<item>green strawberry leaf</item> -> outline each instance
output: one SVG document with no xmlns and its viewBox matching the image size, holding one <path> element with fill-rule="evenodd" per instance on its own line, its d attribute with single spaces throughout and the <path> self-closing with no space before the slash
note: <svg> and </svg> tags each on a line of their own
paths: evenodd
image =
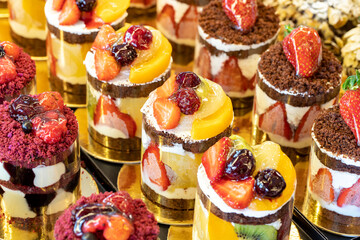
<svg viewBox="0 0 360 240">
<path fill-rule="evenodd" d="M 343 84 L 342 87 L 345 90 L 355 90 L 359 88 L 360 84 L 360 74 L 359 70 L 356 70 L 356 74 L 348 77 Z"/>
<path fill-rule="evenodd" d="M 284 37 L 288 36 L 293 30 L 293 28 L 289 25 L 285 25 Z"/>
</svg>

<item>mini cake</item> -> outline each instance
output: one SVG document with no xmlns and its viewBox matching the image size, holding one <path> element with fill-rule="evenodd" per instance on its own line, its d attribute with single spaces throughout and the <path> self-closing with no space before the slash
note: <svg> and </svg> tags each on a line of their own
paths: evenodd
<svg viewBox="0 0 360 240">
<path fill-rule="evenodd" d="M 360 134 L 359 130 L 360 122 L 359 106 L 360 102 L 360 91 L 358 87 L 360 84 L 360 72 L 357 72 L 357 76 L 352 76 L 354 81 L 348 85 L 349 79 L 344 85 L 347 90 L 341 99 L 339 105 L 333 107 L 322 112 L 315 120 L 312 130 L 312 138 L 313 142 L 311 150 L 307 200 L 304 205 L 304 213 L 312 222 L 325 229 L 345 235 L 360 235 L 360 157 Z"/>
<path fill-rule="evenodd" d="M 113 149 L 125 151 L 141 150 L 141 129 L 142 115 L 140 110 L 147 99 L 150 92 L 163 84 L 166 79 L 170 76 L 171 66 L 171 45 L 163 35 L 157 30 L 153 28 L 136 25 L 127 25 L 119 30 L 117 33 L 108 25 L 104 25 L 101 29 L 91 49 L 88 53 L 86 57 L 85 63 L 88 74 L 88 99 L 87 101 L 89 132 L 93 139 L 105 146 Z"/>
<path fill-rule="evenodd" d="M 225 239 L 229 240 L 250 239 L 283 240 L 289 239 L 296 184 L 296 173 L 291 161 L 281 150 L 280 146 L 272 142 L 267 142 L 251 147 L 241 137 L 234 135 L 229 138 L 225 137 L 221 139 L 204 154 L 197 175 L 198 184 L 196 200 L 193 234 L 193 240 L 208 240 Z"/>
<path fill-rule="evenodd" d="M 131 22 L 131 23 L 135 22 L 139 22 L 139 24 L 144 21 L 154 19 L 155 21 L 156 11 L 156 0 L 130 0 L 130 6 L 128 10 L 128 13 L 127 22 Z"/>
<path fill-rule="evenodd" d="M 209 0 L 203 0 L 199 1 L 195 0 L 159 0 L 157 3 L 157 22 L 156 20 L 157 27 L 169 40 L 172 45 L 174 62 L 181 65 L 186 65 L 193 61 L 194 55 L 195 39 L 197 35 L 197 22 L 198 16 L 202 9 L 202 7 L 209 3 Z"/>
<path fill-rule="evenodd" d="M 240 1 L 240 0 L 218 0 L 212 2 L 204 8 L 200 15 L 198 28 L 199 36 L 196 43 L 196 49 L 194 71 L 200 75 L 216 82 L 221 85 L 227 94 L 233 100 L 234 108 L 240 108 L 251 107 L 254 94 L 256 69 L 260 56 L 276 39 L 279 29 L 279 19 L 275 13 L 275 9 L 271 7 L 265 7 L 262 3 L 255 0 Z"/>
<path fill-rule="evenodd" d="M 221 138 L 230 135 L 233 118 L 233 113 L 231 101 L 219 85 L 209 80 L 202 78 L 191 72 L 182 72 L 175 77 L 167 80 L 163 86 L 152 92 L 141 110 L 143 114 L 142 147 L 143 151 L 141 168 L 142 182 L 141 186 L 143 194 L 150 200 L 159 204 L 164 207 L 175 209 L 193 209 L 196 189 L 196 172 L 201 160 L 202 154 L 211 146 Z"/>
<path fill-rule="evenodd" d="M 330 51 L 322 47 L 320 38 L 316 31 L 307 27 L 299 27 L 291 32 L 283 41 L 272 46 L 262 55 L 258 65 L 257 76 L 256 91 L 254 103 L 253 130 L 253 139 L 256 144 L 268 139 L 281 145 L 288 156 L 294 161 L 296 153 L 305 156 L 309 153 L 311 142 L 311 127 L 314 120 L 319 111 L 333 106 L 337 101 L 340 89 L 342 68 L 340 63 Z"/>
<path fill-rule="evenodd" d="M 148 211 L 143 201 L 139 199 L 132 199 L 128 193 L 124 192 L 104 192 L 106 193 L 94 194 L 89 197 L 82 197 L 73 205 L 64 212 L 56 222 L 54 234 L 56 240 L 73 240 L 77 239 L 102 240 L 136 240 L 141 239 L 152 240 L 156 240 L 159 233 L 159 227 L 152 213 Z"/>
<path fill-rule="evenodd" d="M 0 237 L 4 239 L 25 239 L 49 239 L 51 235 L 56 220 L 65 209 L 79 197 L 80 165 L 78 139 L 78 123 L 71 109 L 65 106 L 59 93 L 53 92 L 46 92 L 38 95 L 22 95 L 10 102 L 4 102 L 0 107 L 0 202 L 2 217 L 0 221 L 1 227 Z"/>
<path fill-rule="evenodd" d="M 23 51 L 23 50 L 13 43 L 6 41 L 0 43 L 0 105 L 5 101 L 10 101 L 15 98 L 22 94 L 34 94 L 36 90 L 36 83 L 35 79 L 36 69 L 35 63 L 28 54 Z"/>
<path fill-rule="evenodd" d="M 127 15 L 126 10 L 129 6 L 130 0 L 50 0 L 46 2 L 45 11 L 49 30 L 47 40 L 47 49 L 49 72 L 50 88 L 60 92 L 64 98 L 65 103 L 75 106 L 85 106 L 86 102 L 86 70 L 83 64 L 87 53 L 90 49 L 93 42 L 101 26 L 105 24 L 110 24 L 116 29 L 121 28 L 124 24 Z"/>
</svg>

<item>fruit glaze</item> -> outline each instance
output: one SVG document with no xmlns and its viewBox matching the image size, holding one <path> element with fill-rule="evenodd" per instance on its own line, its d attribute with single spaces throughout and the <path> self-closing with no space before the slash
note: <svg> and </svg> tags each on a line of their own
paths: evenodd
<svg viewBox="0 0 360 240">
<path fill-rule="evenodd" d="M 149 199 L 165 207 L 176 209 L 193 209 L 196 189 L 196 173 L 203 153 L 211 146 L 222 137 L 230 135 L 233 118 L 233 111 L 231 101 L 219 85 L 209 80 L 202 78 L 191 72 L 183 72 L 168 80 L 159 88 L 152 92 L 141 110 L 143 114 L 142 145 L 142 162 L 141 166 L 142 180 L 142 191 Z"/>
<path fill-rule="evenodd" d="M 78 123 L 71 109 L 65 106 L 59 92 L 45 92 L 38 95 L 21 95 L 16 99 L 10 102 L 4 102 L 0 107 L 0 198 L 2 215 L 1 222 L 0 237 L 4 239 L 47 239 L 51 238 L 53 228 L 56 220 L 67 207 L 78 199 L 80 192 L 80 170 L 79 147 L 77 139 L 78 133 Z"/>
<path fill-rule="evenodd" d="M 98 142 L 105 146 L 119 150 L 141 150 L 141 129 L 142 115 L 140 111 L 151 91 L 162 85 L 166 79 L 170 76 L 171 64 L 171 45 L 163 35 L 157 30 L 151 27 L 136 25 L 127 25 L 116 32 L 108 25 L 104 25 L 101 29 L 91 48 L 86 57 L 85 63 L 88 74 L 88 98 L 87 102 L 89 131 L 91 136 Z"/>
<path fill-rule="evenodd" d="M 250 147 L 243 138 L 234 135 L 229 138 L 225 137 L 221 139 L 204 153 L 197 175 L 198 185 L 196 199 L 193 232 L 193 239 L 209 240 L 224 239 L 230 240 L 245 239 L 284 240 L 289 238 L 296 182 L 296 173 L 291 161 L 281 150 L 279 145 L 269 141 Z"/>
</svg>

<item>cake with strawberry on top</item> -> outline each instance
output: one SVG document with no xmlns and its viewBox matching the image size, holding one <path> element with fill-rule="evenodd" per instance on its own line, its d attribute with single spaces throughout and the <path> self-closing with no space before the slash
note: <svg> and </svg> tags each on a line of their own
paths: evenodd
<svg viewBox="0 0 360 240">
<path fill-rule="evenodd" d="M 316 118 L 312 130 L 312 138 L 313 142 L 311 150 L 310 161 L 310 168 L 308 182 L 308 189 L 307 200 L 304 205 L 304 213 L 309 219 L 319 226 L 328 230 L 346 235 L 360 235 L 360 136 L 360 88 L 360 73 L 358 70 L 355 75 L 348 78 L 343 85 L 345 92 L 338 105 L 324 111 Z"/>
<path fill-rule="evenodd" d="M 156 240 L 159 233 L 159 228 L 153 214 L 148 211 L 144 202 L 140 199 L 132 199 L 127 192 L 104 192 L 106 193 L 93 194 L 89 197 L 82 197 L 62 214 L 59 218 L 56 223 L 54 232 L 55 240 L 74 240 L 78 239 L 85 240 L 138 240 L 142 239 L 147 240 Z"/>
<path fill-rule="evenodd" d="M 266 7 L 262 3 L 255 0 L 216 0 L 207 5 L 203 10 L 199 18 L 198 31 L 199 35 L 196 42 L 194 71 L 200 75 L 213 81 L 221 85 L 227 94 L 233 100 L 234 108 L 251 108 L 254 94 L 256 69 L 260 56 L 275 41 L 279 31 L 279 19 L 273 7 Z"/>
<path fill-rule="evenodd" d="M 221 86 L 211 81 L 198 76 L 192 72 L 182 72 L 166 81 L 163 85 L 152 92 L 141 110 L 143 114 L 142 151 L 141 173 L 142 181 L 141 185 L 142 191 L 148 199 L 165 207 L 173 209 L 193 209 L 196 189 L 196 172 L 201 161 L 201 157 L 206 150 L 221 138 L 230 135 L 233 119 L 233 112 L 231 100 L 226 95 Z"/>
<path fill-rule="evenodd" d="M 296 173 L 291 161 L 281 150 L 279 145 L 268 141 L 252 147 L 247 144 L 244 139 L 233 134 L 230 138 L 224 137 L 206 151 L 202 158 L 202 163 L 199 168 L 197 174 L 198 185 L 197 190 L 193 231 L 193 240 L 210 240 L 225 239 L 229 240 L 248 239 L 281 240 L 289 239 L 296 184 Z"/>
<path fill-rule="evenodd" d="M 21 95 L 10 102 L 5 101 L 0 107 L 0 201 L 2 215 L 0 222 L 2 226 L 0 233 L 0 237 L 4 239 L 51 239 L 52 231 L 56 220 L 69 205 L 77 200 L 80 194 L 80 168 L 79 147 L 77 139 L 78 135 L 78 123 L 71 109 L 65 106 L 59 92 L 45 92 L 38 95 Z"/>
<path fill-rule="evenodd" d="M 316 31 L 311 28 L 302 26 L 292 30 L 288 26 L 288 34 L 284 40 L 272 46 L 262 55 L 258 65 L 257 78 L 255 89 L 253 124 L 254 129 L 253 134 L 253 139 L 255 143 L 259 143 L 267 139 L 269 139 L 281 145 L 288 156 L 294 161 L 297 154 L 305 156 L 309 153 L 311 142 L 311 127 L 315 118 L 321 109 L 325 109 L 333 106 L 337 102 L 340 89 L 342 68 L 340 63 L 330 51 L 322 47 L 321 39 Z"/>
<path fill-rule="evenodd" d="M 83 62 L 101 26 L 105 24 L 109 24 L 116 30 L 120 28 L 124 25 L 127 14 L 126 10 L 130 4 L 130 0 L 48 0 L 45 6 L 45 13 L 48 27 L 47 48 L 49 75 L 51 89 L 60 92 L 64 98 L 65 103 L 72 106 L 85 106 L 86 102 L 86 85 L 87 77 L 85 68 Z"/>
<path fill-rule="evenodd" d="M 123 151 L 140 151 L 141 147 L 141 131 L 142 115 L 140 111 L 148 97 L 150 92 L 160 86 L 169 78 L 171 69 L 171 46 L 167 39 L 157 30 L 151 27 L 138 25 L 127 25 L 116 32 L 110 25 L 104 25 L 101 29 L 86 57 L 85 64 L 88 75 L 88 92 L 87 96 L 88 126 L 89 132 L 93 139 L 106 147 Z"/>
<path fill-rule="evenodd" d="M 35 79 L 36 69 L 35 63 L 28 54 L 15 44 L 7 41 L 2 41 L 4 42 L 0 42 L 0 105 L 5 101 L 10 101 L 15 98 L 22 94 L 34 94 L 36 90 L 36 83 Z"/>
</svg>

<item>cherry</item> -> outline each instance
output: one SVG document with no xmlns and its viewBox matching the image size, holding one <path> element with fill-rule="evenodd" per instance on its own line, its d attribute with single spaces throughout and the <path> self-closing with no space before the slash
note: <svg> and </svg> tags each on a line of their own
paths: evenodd
<svg viewBox="0 0 360 240">
<path fill-rule="evenodd" d="M 76 5 L 78 6 L 79 10 L 84 12 L 88 12 L 92 11 L 96 4 L 96 0 L 76 0 Z"/>
<path fill-rule="evenodd" d="M 227 162 L 224 175 L 229 179 L 234 180 L 242 180 L 250 176 L 251 176 L 255 169 L 255 160 L 251 151 L 247 149 L 239 149 L 241 150 L 236 150 L 230 157 Z"/>
<path fill-rule="evenodd" d="M 142 50 L 144 50 L 149 49 L 153 36 L 151 31 L 143 26 L 139 25 L 133 25 L 126 31 L 124 37 L 124 41 L 130 44 L 137 49 Z"/>
<path fill-rule="evenodd" d="M 255 190 L 258 195 L 265 198 L 275 198 L 281 195 L 282 191 L 285 189 L 286 185 L 285 181 L 282 176 L 277 170 L 273 169 L 266 169 L 258 172 L 255 178 Z"/>
<path fill-rule="evenodd" d="M 201 82 L 200 78 L 195 74 L 195 73 L 187 71 L 189 72 L 183 72 L 179 73 L 176 77 L 176 81 L 180 87 L 187 87 L 194 88 L 198 86 Z"/>
<path fill-rule="evenodd" d="M 195 113 L 200 107 L 201 102 L 194 89 L 188 87 L 186 88 L 181 88 L 177 91 L 171 96 L 171 99 L 174 100 L 180 109 L 181 112 L 186 115 L 191 115 Z"/>
</svg>

